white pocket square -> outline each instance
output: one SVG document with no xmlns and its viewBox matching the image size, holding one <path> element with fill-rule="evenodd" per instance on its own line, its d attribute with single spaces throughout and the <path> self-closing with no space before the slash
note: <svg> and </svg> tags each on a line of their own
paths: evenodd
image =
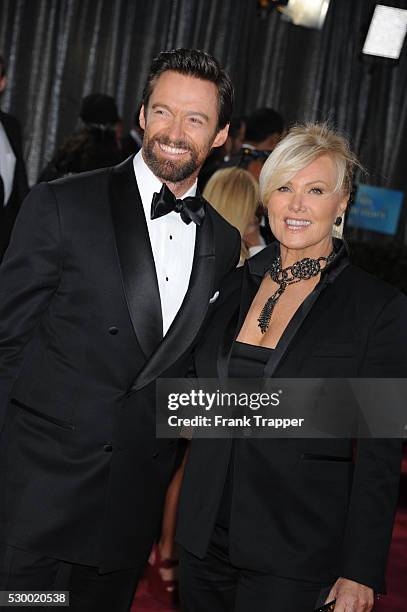
<svg viewBox="0 0 407 612">
<path fill-rule="evenodd" d="M 209 304 L 213 304 L 218 298 L 219 296 L 219 291 L 216 291 L 212 297 L 211 299 L 210 297 Z"/>
</svg>

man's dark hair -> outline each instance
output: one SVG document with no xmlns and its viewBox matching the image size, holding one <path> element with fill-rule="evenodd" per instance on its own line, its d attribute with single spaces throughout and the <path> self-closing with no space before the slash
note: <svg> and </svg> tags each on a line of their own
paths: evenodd
<svg viewBox="0 0 407 612">
<path fill-rule="evenodd" d="M 246 131 L 245 140 L 249 142 L 260 143 L 275 133 L 281 134 L 285 128 L 285 123 L 281 114 L 271 108 L 264 107 L 256 110 L 247 117 L 246 122 Z"/>
<path fill-rule="evenodd" d="M 233 86 L 228 76 L 223 70 L 215 57 L 203 51 L 196 49 L 188 49 L 181 48 L 173 50 L 161 52 L 157 57 L 153 59 L 149 74 L 143 92 L 143 104 L 146 109 L 155 84 L 158 78 L 165 72 L 170 70 L 185 75 L 212 82 L 216 85 L 218 92 L 218 130 L 224 128 L 230 121 L 233 108 L 234 93 Z"/>
<path fill-rule="evenodd" d="M 3 78 L 6 74 L 6 64 L 4 58 L 4 57 L 1 53 L 0 55 L 0 78 Z"/>
</svg>

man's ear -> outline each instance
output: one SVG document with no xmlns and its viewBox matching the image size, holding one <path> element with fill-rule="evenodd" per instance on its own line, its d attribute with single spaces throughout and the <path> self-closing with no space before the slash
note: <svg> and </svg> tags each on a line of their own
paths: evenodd
<svg viewBox="0 0 407 612">
<path fill-rule="evenodd" d="M 145 116 L 144 105 L 142 105 L 140 109 L 139 118 L 139 122 L 140 126 L 144 131 L 145 129 L 145 125 L 146 121 L 145 120 Z"/>
<path fill-rule="evenodd" d="M 228 123 L 224 128 L 219 131 L 218 131 L 212 144 L 212 148 L 221 146 L 225 143 L 228 136 L 229 127 Z"/>
<path fill-rule="evenodd" d="M 1 93 L 6 89 L 7 81 L 7 77 L 5 74 L 4 76 L 0 78 L 0 93 Z"/>
</svg>

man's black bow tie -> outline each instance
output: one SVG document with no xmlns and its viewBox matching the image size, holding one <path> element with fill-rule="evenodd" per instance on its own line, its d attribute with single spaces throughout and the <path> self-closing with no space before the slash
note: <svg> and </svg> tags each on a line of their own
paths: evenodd
<svg viewBox="0 0 407 612">
<path fill-rule="evenodd" d="M 177 199 L 165 183 L 163 184 L 159 193 L 154 193 L 151 208 L 151 219 L 155 219 L 174 211 L 180 214 L 181 218 L 184 223 L 189 224 L 191 221 L 198 225 L 202 224 L 205 214 L 204 200 L 200 196 L 188 197 L 184 199 Z"/>
</svg>

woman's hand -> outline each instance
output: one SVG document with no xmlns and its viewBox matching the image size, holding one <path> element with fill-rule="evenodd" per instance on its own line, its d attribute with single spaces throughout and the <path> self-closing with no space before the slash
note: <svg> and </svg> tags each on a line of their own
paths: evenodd
<svg viewBox="0 0 407 612">
<path fill-rule="evenodd" d="M 343 578 L 339 578 L 333 586 L 326 600 L 326 603 L 330 602 L 336 599 L 335 612 L 369 612 L 373 609 L 374 601 L 374 594 L 373 589 L 364 585 L 348 579 Z"/>
</svg>

